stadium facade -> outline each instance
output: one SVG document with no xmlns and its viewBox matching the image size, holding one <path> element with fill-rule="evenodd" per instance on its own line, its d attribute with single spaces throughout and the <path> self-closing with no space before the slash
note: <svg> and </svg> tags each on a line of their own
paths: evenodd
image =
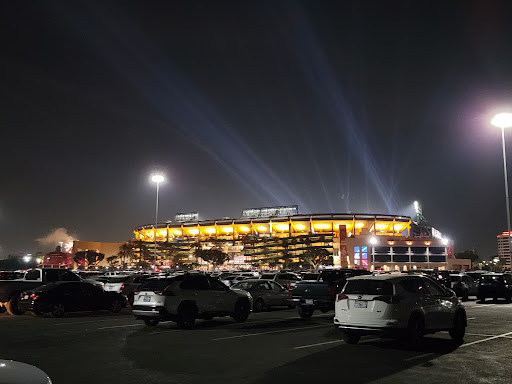
<svg viewBox="0 0 512 384">
<path fill-rule="evenodd" d="M 197 213 L 185 214 L 178 214 L 173 221 L 163 223 L 146 225 L 135 228 L 134 233 L 135 240 L 142 241 L 153 253 L 155 245 L 160 264 L 165 264 L 166 252 L 170 244 L 178 248 L 192 259 L 194 249 L 199 247 L 205 249 L 218 248 L 230 255 L 227 265 L 242 267 L 258 266 L 262 268 L 290 265 L 287 261 L 307 269 L 308 265 L 301 265 L 301 255 L 308 250 L 322 248 L 326 249 L 333 257 L 334 265 L 341 267 L 390 270 L 404 270 L 420 268 L 450 268 L 454 261 L 453 242 L 442 237 L 441 233 L 433 228 L 413 221 L 411 217 L 399 215 L 336 213 L 299 215 L 296 206 L 259 208 L 244 210 L 240 219 L 199 220 Z"/>
</svg>

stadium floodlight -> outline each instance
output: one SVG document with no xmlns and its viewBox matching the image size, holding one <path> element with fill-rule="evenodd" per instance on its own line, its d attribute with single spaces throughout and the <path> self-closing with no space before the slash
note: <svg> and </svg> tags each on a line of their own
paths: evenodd
<svg viewBox="0 0 512 384">
<path fill-rule="evenodd" d="M 447 238 L 443 238 L 442 240 L 442 244 L 446 246 L 447 245 L 448 245 L 449 240 Z"/>
<path fill-rule="evenodd" d="M 503 161 L 504 169 L 505 191 L 506 205 L 507 223 L 507 227 L 509 234 L 509 250 L 512 250 L 512 240 L 510 236 L 511 228 L 510 209 L 508 187 L 508 181 L 506 163 L 505 137 L 504 130 L 512 126 L 512 113 L 502 113 L 495 115 L 491 122 L 491 124 L 497 127 L 501 128 L 502 134 L 502 143 Z M 509 253 L 509 260 L 512 259 L 511 255 Z"/>
<path fill-rule="evenodd" d="M 378 242 L 377 238 L 375 237 L 371 237 L 370 239 L 370 243 L 373 245 L 377 244 Z"/>
</svg>

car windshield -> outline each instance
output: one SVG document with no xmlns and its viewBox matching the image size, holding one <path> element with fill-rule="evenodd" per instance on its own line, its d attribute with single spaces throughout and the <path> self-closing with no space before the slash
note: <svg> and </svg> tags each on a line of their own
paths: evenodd
<svg viewBox="0 0 512 384">
<path fill-rule="evenodd" d="M 275 275 L 276 274 L 263 274 L 261 277 L 261 279 L 272 279 L 270 280 L 274 279 Z"/>
<path fill-rule="evenodd" d="M 302 280 L 317 280 L 319 274 L 312 273 L 302 274 Z"/>
<path fill-rule="evenodd" d="M 245 290 L 251 289 L 254 286 L 255 282 L 240 282 L 235 284 L 231 287 L 234 289 Z"/>
<path fill-rule="evenodd" d="M 120 276 L 118 277 L 112 277 L 108 278 L 108 282 L 111 283 L 120 283 L 125 282 L 131 277 L 129 276 Z"/>
<path fill-rule="evenodd" d="M 381 280 L 367 279 L 356 279 L 354 280 L 349 280 L 346 285 L 344 289 L 344 293 L 349 294 L 377 295 L 393 295 L 393 286 L 391 282 Z"/>
</svg>

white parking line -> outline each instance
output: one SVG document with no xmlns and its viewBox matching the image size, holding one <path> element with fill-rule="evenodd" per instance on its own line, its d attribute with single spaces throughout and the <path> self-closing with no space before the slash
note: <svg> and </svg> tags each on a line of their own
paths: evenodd
<svg viewBox="0 0 512 384">
<path fill-rule="evenodd" d="M 329 324 L 325 325 L 319 325 L 307 327 L 293 328 L 285 329 L 281 330 L 264 332 L 247 334 L 241 335 L 224 337 L 220 338 L 215 338 L 211 340 L 213 341 L 225 340 L 229 339 L 242 338 L 256 336 L 270 334 L 286 332 L 294 331 L 299 330 L 304 330 L 321 327 L 332 327 L 332 324 Z"/>
<path fill-rule="evenodd" d="M 109 329 L 118 328 L 131 327 L 142 326 L 145 324 L 128 324 L 130 325 L 126 325 L 112 326 L 102 327 L 98 328 L 98 330 Z"/>
<path fill-rule="evenodd" d="M 80 324 L 84 324 L 100 322 L 106 322 L 116 320 L 133 320 L 133 318 L 132 317 L 128 318 L 124 317 L 123 318 L 107 319 L 103 319 L 87 321 L 68 322 L 62 323 L 53 324 L 54 326 L 67 325 Z"/>
<path fill-rule="evenodd" d="M 294 347 L 294 350 L 298 350 L 307 348 L 319 346 L 331 344 L 336 343 L 345 342 L 342 340 L 335 340 L 331 341 L 312 344 L 300 346 L 298 347 Z"/>
<path fill-rule="evenodd" d="M 503 334 L 490 337 L 480 340 L 476 341 L 461 345 L 459 348 L 465 347 L 480 343 L 488 341 L 499 338 L 502 338 L 507 336 L 512 335 L 512 332 L 508 332 Z"/>
</svg>

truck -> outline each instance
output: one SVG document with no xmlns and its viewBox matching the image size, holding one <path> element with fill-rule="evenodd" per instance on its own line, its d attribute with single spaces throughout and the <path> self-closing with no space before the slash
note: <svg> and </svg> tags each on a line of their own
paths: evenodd
<svg viewBox="0 0 512 384">
<path fill-rule="evenodd" d="M 336 294 L 340 293 L 344 286 L 348 278 L 365 274 L 372 274 L 368 271 L 355 269 L 326 269 L 320 271 L 316 280 L 299 281 L 291 292 L 290 304 L 296 307 L 301 318 L 311 318 L 315 310 L 319 310 L 324 313 L 334 309 Z"/>
<path fill-rule="evenodd" d="M 0 280 L 0 313 L 7 311 L 10 315 L 20 315 L 24 312 L 18 308 L 18 303 L 22 292 L 30 290 L 49 283 L 60 281 L 81 281 L 81 279 L 78 275 L 67 269 L 49 268 L 34 268 L 29 270 L 24 274 L 23 278 L 12 280 Z"/>
</svg>

